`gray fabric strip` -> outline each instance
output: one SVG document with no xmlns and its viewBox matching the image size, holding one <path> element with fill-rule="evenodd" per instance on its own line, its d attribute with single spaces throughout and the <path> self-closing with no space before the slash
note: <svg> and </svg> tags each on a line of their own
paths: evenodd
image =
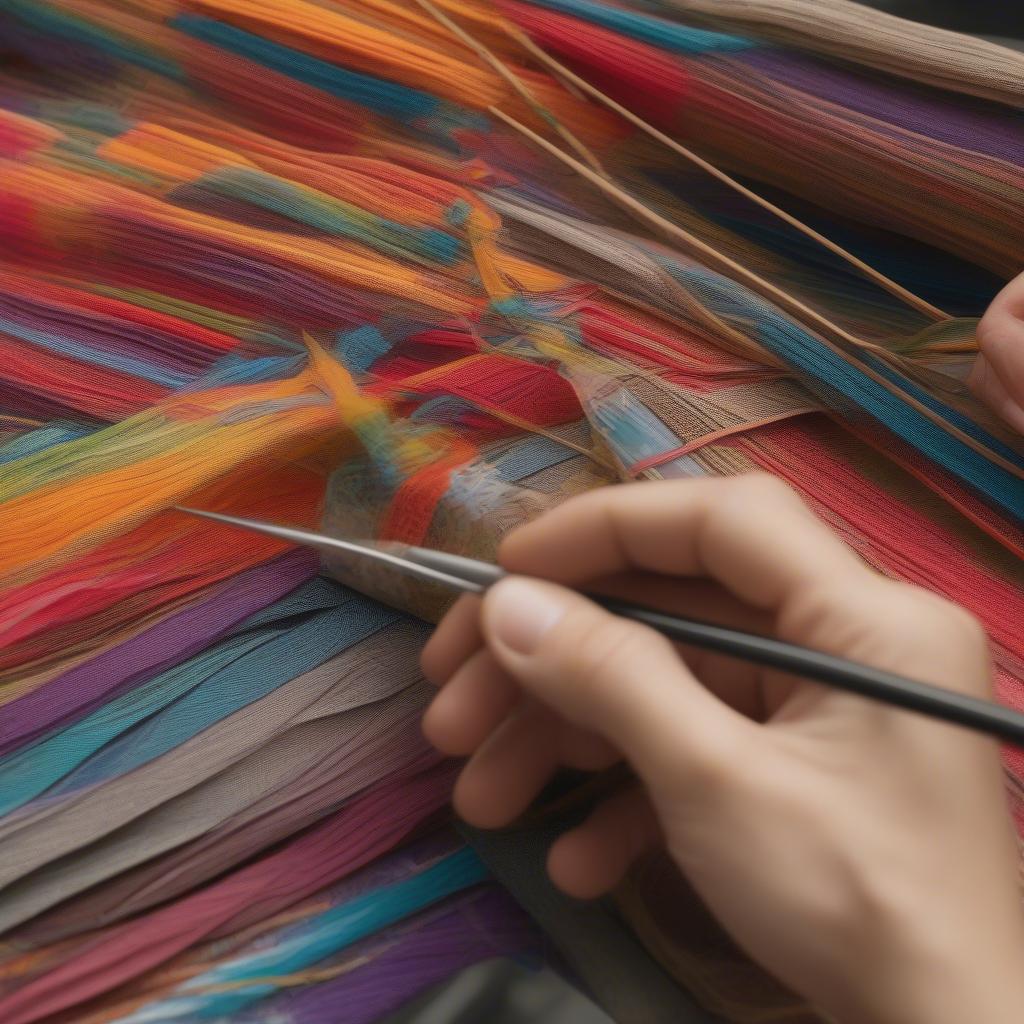
<svg viewBox="0 0 1024 1024">
<path fill-rule="evenodd" d="M 5 842 L 0 874 L 9 884 L 0 894 L 0 930 L 6 930 L 75 893 L 206 833 L 251 808 L 263 814 L 282 800 L 293 800 L 328 785 L 332 805 L 406 764 L 423 750 L 417 718 L 431 691 L 419 678 L 416 655 L 422 639 L 422 626 L 403 622 L 300 677 L 140 769 L 64 801 L 60 812 L 29 824 Z M 408 742 L 396 743 L 395 731 L 408 733 Z"/>
</svg>

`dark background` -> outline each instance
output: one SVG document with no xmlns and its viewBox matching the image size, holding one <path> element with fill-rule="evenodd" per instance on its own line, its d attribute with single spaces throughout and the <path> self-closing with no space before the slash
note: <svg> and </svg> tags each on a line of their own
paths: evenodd
<svg viewBox="0 0 1024 1024">
<path fill-rule="evenodd" d="M 861 0 L 866 4 L 910 19 L 982 35 L 1023 38 L 1024 34 L 1024 5 L 1017 0 Z"/>
</svg>

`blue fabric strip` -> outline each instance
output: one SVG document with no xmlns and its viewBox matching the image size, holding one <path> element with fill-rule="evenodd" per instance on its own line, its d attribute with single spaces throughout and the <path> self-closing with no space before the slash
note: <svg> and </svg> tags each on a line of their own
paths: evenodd
<svg viewBox="0 0 1024 1024">
<path fill-rule="evenodd" d="M 382 79 L 350 71 L 221 22 L 192 14 L 181 14 L 171 20 L 171 25 L 189 36 L 220 47 L 345 100 L 362 105 L 378 113 L 406 121 L 435 116 L 443 102 L 431 94 Z"/>
<path fill-rule="evenodd" d="M 692 28 L 667 20 L 587 0 L 528 0 L 535 5 L 583 19 L 640 41 L 674 52 L 686 54 L 699 54 L 718 51 L 736 51 L 750 49 L 756 45 L 754 41 L 732 35 Z"/>
<path fill-rule="evenodd" d="M 845 398 L 988 499 L 1001 510 L 1019 521 L 1024 520 L 1024 482 L 955 438 L 894 394 L 877 386 L 861 369 L 836 355 L 792 321 L 748 291 L 711 272 L 680 265 L 660 251 L 652 250 L 651 255 L 720 316 L 757 325 L 759 343 L 808 376 L 810 382 L 826 390 L 833 406 L 836 393 Z M 937 401 L 934 408 L 953 423 L 952 411 Z M 1012 461 L 1022 464 L 1018 455 Z"/>
<path fill-rule="evenodd" d="M 900 375 L 890 366 L 868 352 L 865 357 L 865 362 L 887 379 L 899 385 L 902 389 L 965 433 L 1011 462 L 1024 467 L 1024 462 L 1019 455 L 997 438 L 987 432 L 984 428 L 955 409 L 950 407 L 924 390 L 912 381 Z"/>
<path fill-rule="evenodd" d="M 97 428 L 73 423 L 55 422 L 21 435 L 0 446 L 0 464 L 11 462 L 42 451 L 51 446 L 83 437 L 93 432 Z"/>
<path fill-rule="evenodd" d="M 184 72 L 178 64 L 117 35 L 110 33 L 100 26 L 91 24 L 82 18 L 58 11 L 40 0 L 4 0 L 3 8 L 26 24 L 37 30 L 92 47 L 110 57 L 151 70 L 177 80 L 184 79 Z"/>
<path fill-rule="evenodd" d="M 329 910 L 304 923 L 293 936 L 260 951 L 220 965 L 183 983 L 177 990 L 179 996 L 148 1005 L 118 1020 L 115 1024 L 149 1024 L 220 1019 L 278 991 L 281 986 L 265 978 L 284 978 L 330 957 L 364 937 L 456 893 L 487 880 L 489 873 L 472 849 L 465 848 L 447 856 L 413 877 L 370 892 Z M 241 985 L 217 992 L 216 987 Z"/>
<path fill-rule="evenodd" d="M 579 453 L 544 436 L 533 436 L 520 442 L 490 461 L 499 477 L 509 482 L 516 482 L 543 470 L 578 457 Z"/>
<path fill-rule="evenodd" d="M 219 643 L 96 710 L 88 716 L 39 743 L 16 752 L 0 762 L 0 814 L 4 814 L 45 792 L 47 800 L 125 773 L 169 751 L 215 723 L 403 617 L 398 613 L 331 580 L 317 578 L 242 623 Z"/>
<path fill-rule="evenodd" d="M 243 167 L 225 167 L 203 176 L 193 185 L 233 199 L 239 199 L 329 234 L 351 239 L 398 258 L 421 257 L 435 263 L 450 264 L 460 257 L 462 247 L 458 238 L 439 229 L 411 227 L 379 216 L 327 195 L 318 196 L 265 172 Z"/>
<path fill-rule="evenodd" d="M 333 351 L 351 373 L 366 373 L 377 359 L 390 351 L 392 342 L 384 336 L 378 326 L 367 324 L 355 329 L 337 333 Z"/>
<path fill-rule="evenodd" d="M 234 352 L 230 352 L 215 364 L 210 373 L 194 384 L 197 393 L 213 388 L 228 385 L 257 383 L 284 379 L 297 373 L 305 364 L 307 359 L 306 355 L 286 356 L 262 356 L 250 359 L 240 356 Z"/>
<path fill-rule="evenodd" d="M 84 363 L 90 363 L 162 385 L 172 389 L 177 389 L 194 380 L 196 374 L 187 374 L 158 367 L 137 358 L 122 356 L 74 342 L 53 333 L 41 331 L 4 319 L 0 319 L 0 330 L 29 343 L 72 358 Z"/>
</svg>

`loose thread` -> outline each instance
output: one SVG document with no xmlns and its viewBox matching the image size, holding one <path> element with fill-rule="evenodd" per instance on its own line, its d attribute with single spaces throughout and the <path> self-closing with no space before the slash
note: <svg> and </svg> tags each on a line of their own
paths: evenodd
<svg viewBox="0 0 1024 1024">
<path fill-rule="evenodd" d="M 540 104 L 520 78 L 516 75 L 484 45 L 446 15 L 429 0 L 414 1 L 457 38 L 471 49 L 506 81 L 526 102 L 538 117 L 551 126 L 561 138 L 577 152 L 598 175 L 607 176 L 602 165 L 586 145 L 557 119 L 553 114 Z"/>
<path fill-rule="evenodd" d="M 535 43 L 526 33 L 514 26 L 504 23 L 504 30 L 532 56 L 551 70 L 563 83 L 587 94 L 656 140 L 718 180 L 761 207 L 846 261 L 879 286 L 922 314 L 939 322 L 953 319 L 948 314 L 894 281 L 827 237 L 745 186 L 717 167 L 640 117 L 564 65 Z"/>
<path fill-rule="evenodd" d="M 576 160 L 553 144 L 497 108 L 491 107 L 491 114 L 528 138 L 557 159 L 571 167 L 602 190 L 614 201 L 646 223 L 698 253 L 705 259 L 745 282 L 755 291 L 775 302 L 800 320 L 810 320 L 828 333 L 855 347 L 887 357 L 889 353 L 881 347 L 858 339 L 794 298 L 665 218 L 650 210 L 634 197 Z M 922 402 L 900 388 L 868 365 L 857 360 L 857 368 L 889 393 L 895 395 L 920 414 L 965 445 L 1017 478 L 1024 479 L 1024 469 L 994 451 L 937 414 Z M 817 337 L 844 361 L 854 365 L 854 361 L 844 349 L 819 333 Z"/>
</svg>

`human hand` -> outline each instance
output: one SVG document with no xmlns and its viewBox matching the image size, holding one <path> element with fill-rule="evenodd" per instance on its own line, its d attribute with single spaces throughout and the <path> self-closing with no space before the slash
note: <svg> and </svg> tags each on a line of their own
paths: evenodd
<svg viewBox="0 0 1024 1024">
<path fill-rule="evenodd" d="M 995 745 L 968 732 L 707 652 L 678 648 L 645 627 L 616 617 L 556 584 L 514 577 L 452 608 L 423 653 L 424 670 L 441 689 L 424 719 L 425 733 L 443 752 L 471 756 L 455 788 L 455 808 L 472 825 L 497 828 L 518 817 L 560 765 L 598 771 L 626 759 L 639 784 L 608 799 L 584 824 L 559 838 L 549 854 L 549 873 L 562 890 L 579 897 L 596 897 L 613 887 L 643 850 L 661 843 L 732 936 L 763 966 L 837 1020 L 869 1024 L 1017 1023 L 1024 1018 L 1024 932 L 1016 881 L 1016 856 Z M 675 612 L 752 630 L 954 689 L 987 696 L 990 671 L 985 636 L 969 614 L 927 592 L 879 577 L 842 545 L 784 484 L 765 476 L 615 486 L 574 499 L 506 538 L 499 559 L 508 570 L 593 588 Z"/>
<path fill-rule="evenodd" d="M 1024 273 L 1005 287 L 992 303 L 979 325 L 977 334 L 980 352 L 971 372 L 968 383 L 972 391 L 1005 421 L 1019 432 L 1024 433 Z"/>
</svg>

